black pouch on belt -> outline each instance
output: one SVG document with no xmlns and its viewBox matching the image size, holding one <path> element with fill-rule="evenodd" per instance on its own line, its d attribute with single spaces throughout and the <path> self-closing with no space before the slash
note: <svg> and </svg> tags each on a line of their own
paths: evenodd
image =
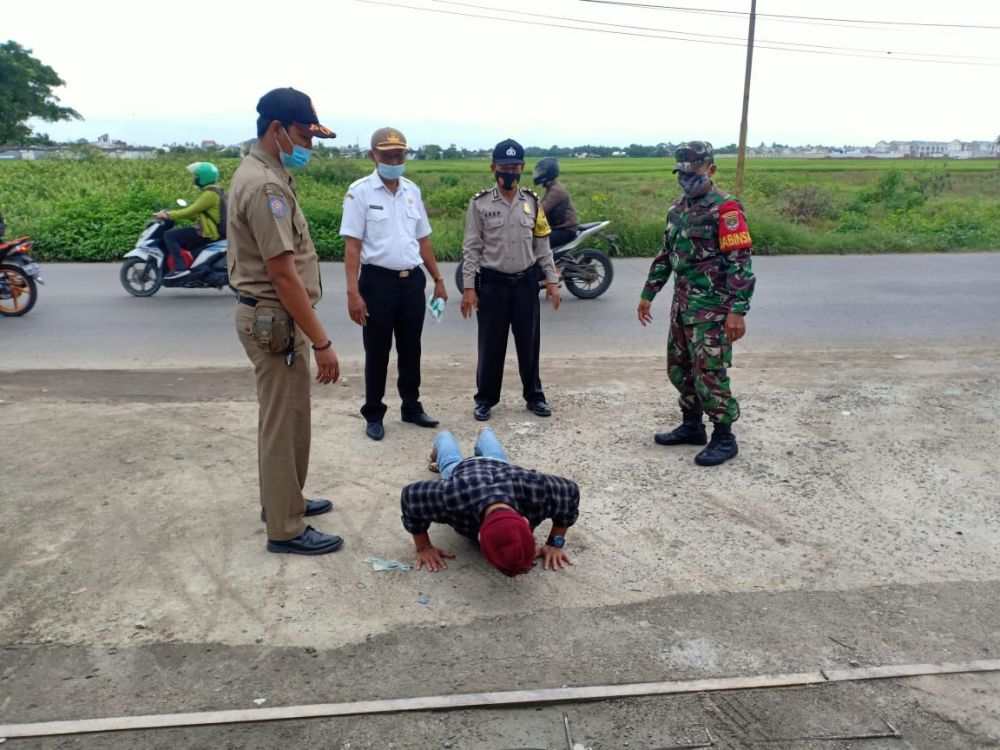
<svg viewBox="0 0 1000 750">
<path fill-rule="evenodd" d="M 291 318 L 283 308 L 273 307 L 258 306 L 254 309 L 253 336 L 259 348 L 274 354 L 282 354 L 288 351 L 293 341 L 294 333 L 294 324 Z"/>
</svg>

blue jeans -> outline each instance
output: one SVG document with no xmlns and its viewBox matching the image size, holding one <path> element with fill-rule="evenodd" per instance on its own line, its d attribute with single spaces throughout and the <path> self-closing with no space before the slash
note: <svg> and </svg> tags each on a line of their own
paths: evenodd
<svg viewBox="0 0 1000 750">
<path fill-rule="evenodd" d="M 437 452 L 437 462 L 442 480 L 449 480 L 455 468 L 463 459 L 459 443 L 452 433 L 448 431 L 442 431 L 436 435 L 434 444 Z M 480 433 L 477 439 L 474 450 L 475 456 L 495 459 L 508 462 L 508 457 L 499 440 L 491 428 L 485 428 Z"/>
</svg>

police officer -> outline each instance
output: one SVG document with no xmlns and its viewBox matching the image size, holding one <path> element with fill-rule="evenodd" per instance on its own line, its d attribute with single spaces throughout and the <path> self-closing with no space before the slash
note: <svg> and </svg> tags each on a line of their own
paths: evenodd
<svg viewBox="0 0 1000 750">
<path fill-rule="evenodd" d="M 740 416 L 739 405 L 732 395 L 727 369 L 732 364 L 732 345 L 745 334 L 744 316 L 748 312 L 755 283 L 751 260 L 752 243 L 740 203 L 713 183 L 716 168 L 711 143 L 693 140 L 677 147 L 675 172 L 683 195 L 674 201 L 668 213 L 663 248 L 653 262 L 638 305 L 638 319 L 643 326 L 652 321 L 651 302 L 673 272 L 675 279 L 670 318 L 667 365 L 670 381 L 680 393 L 679 401 L 684 422 L 672 431 L 655 434 L 655 442 L 662 445 L 692 444 L 703 445 L 709 441 L 701 418 L 705 412 L 714 426 L 711 441 L 695 458 L 697 465 L 716 466 L 738 455 L 738 445 L 730 427 Z"/>
<path fill-rule="evenodd" d="M 493 150 L 491 167 L 496 183 L 493 188 L 483 190 L 471 199 L 467 212 L 463 245 L 463 284 L 462 315 L 467 318 L 478 309 L 478 359 L 474 417 L 478 421 L 489 420 L 492 406 L 499 402 L 509 331 L 513 331 L 524 398 L 528 409 L 542 417 L 551 416 L 551 408 L 546 402 L 539 375 L 540 328 L 539 281 L 545 278 L 546 296 L 556 310 L 559 306 L 558 278 L 548 240 L 550 230 L 538 196 L 533 191 L 519 187 L 525 153 L 519 142 L 509 139 L 497 144 Z"/>
<path fill-rule="evenodd" d="M 340 233 L 345 239 L 345 263 L 349 315 L 363 330 L 365 353 L 365 403 L 360 410 L 366 421 L 366 433 L 373 441 L 384 438 L 385 391 L 388 362 L 394 335 L 398 358 L 398 388 L 402 401 L 401 420 L 423 427 L 436 427 L 439 423 L 425 412 L 419 400 L 421 340 L 424 317 L 424 292 L 426 280 L 421 264 L 425 266 L 434 280 L 434 296 L 447 301 L 447 292 L 435 258 L 430 239 L 431 230 L 419 188 L 411 181 L 402 176 L 408 151 L 406 139 L 398 129 L 385 127 L 372 134 L 370 156 L 375 165 L 374 173 L 351 184 L 345 195 Z"/>
<path fill-rule="evenodd" d="M 228 268 L 231 282 L 238 291 L 235 328 L 255 371 L 259 408 L 258 444 L 260 500 L 267 527 L 267 548 L 270 552 L 315 555 L 336 551 L 343 544 L 341 537 L 316 531 L 302 519 L 332 510 L 329 500 L 306 500 L 302 494 L 308 468 L 311 436 L 309 342 L 316 361 L 318 382 L 325 385 L 339 379 L 339 363 L 331 341 L 314 309 L 322 294 L 317 254 L 296 195 L 291 170 L 303 167 L 309 161 L 313 137 L 333 138 L 336 134 L 320 124 L 309 96 L 291 88 L 279 88 L 266 93 L 258 102 L 257 141 L 232 178 L 228 220 Z"/>
</svg>

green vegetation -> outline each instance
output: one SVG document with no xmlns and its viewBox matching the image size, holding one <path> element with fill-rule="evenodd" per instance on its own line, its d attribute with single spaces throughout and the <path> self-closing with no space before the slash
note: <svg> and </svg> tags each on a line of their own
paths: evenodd
<svg viewBox="0 0 1000 750">
<path fill-rule="evenodd" d="M 752 160 L 748 162 L 744 200 L 757 254 L 902 252 L 1000 248 L 1000 163 L 994 161 Z M 151 213 L 179 197 L 191 200 L 196 193 L 184 168 L 188 160 L 174 156 L 141 162 L 102 159 L 0 162 L 0 208 L 7 219 L 8 235 L 30 234 L 42 260 L 116 260 L 131 247 Z M 678 192 L 668 159 L 566 159 L 560 159 L 565 182 L 584 221 L 611 219 L 626 255 L 653 255 L 660 245 L 666 210 Z M 441 258 L 458 258 L 466 207 L 472 194 L 490 183 L 487 160 L 411 161 L 406 174 L 421 186 L 434 231 L 433 242 Z M 297 178 L 301 200 L 322 258 L 341 258 L 344 244 L 338 234 L 343 196 L 349 182 L 370 172 L 370 162 L 327 157 L 315 159 Z M 716 181 L 725 188 L 734 185 L 735 159 L 722 159 Z M 239 160 L 218 159 L 224 184 L 230 180 Z"/>
</svg>

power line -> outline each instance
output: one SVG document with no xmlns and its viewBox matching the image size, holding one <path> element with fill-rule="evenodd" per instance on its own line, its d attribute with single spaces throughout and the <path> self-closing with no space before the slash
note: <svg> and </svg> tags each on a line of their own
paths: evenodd
<svg viewBox="0 0 1000 750">
<path fill-rule="evenodd" d="M 906 26 L 911 27 L 992 30 L 1000 30 L 1000 26 L 995 25 L 975 24 L 932 23 L 928 22 L 888 20 L 858 19 L 804 16 L 800 15 L 757 13 L 757 17 L 768 17 L 776 20 L 857 24 L 887 26 Z M 582 2 L 587 2 L 596 4 L 621 6 L 712 15 L 747 16 L 748 12 L 720 9 L 709 9 L 680 6 L 667 6 L 648 3 L 630 2 L 623 0 L 578 0 Z"/>
<path fill-rule="evenodd" d="M 546 14 L 509 10 L 453 0 L 428 0 L 434 3 L 516 15 L 598 25 L 617 28 L 687 36 L 700 37 L 711 40 L 733 40 L 741 42 L 739 46 L 744 46 L 744 37 L 681 31 L 670 29 L 622 24 Z M 871 55 L 898 55 L 910 57 L 1000 61 L 1000 57 L 953 54 L 949 53 L 932 53 L 849 47 L 760 39 L 758 43 L 824 50 L 867 53 Z"/>
<path fill-rule="evenodd" d="M 526 25 L 574 30 L 595 33 L 653 39 L 659 39 L 717 46 L 746 47 L 744 42 L 716 41 L 720 37 L 711 35 L 711 39 L 695 39 L 656 33 L 649 34 L 605 28 L 594 28 L 469 13 L 411 5 L 400 2 L 390 2 L 386 0 L 354 0 L 360 3 L 432 13 Z M 900 53 L 873 51 L 869 54 L 834 51 L 811 46 L 801 48 L 788 46 L 796 43 L 776 42 L 756 44 L 757 48 L 780 51 L 822 55 L 908 62 L 986 67 L 1000 67 L 1000 64 L 953 59 L 932 59 L 908 56 Z M 518 11 L 508 11 L 496 9 L 496 12 L 516 13 Z M 599 24 L 594 21 L 578 21 L 582 23 Z M 672 33 L 691 34 L 688 32 L 670 32 Z"/>
</svg>

